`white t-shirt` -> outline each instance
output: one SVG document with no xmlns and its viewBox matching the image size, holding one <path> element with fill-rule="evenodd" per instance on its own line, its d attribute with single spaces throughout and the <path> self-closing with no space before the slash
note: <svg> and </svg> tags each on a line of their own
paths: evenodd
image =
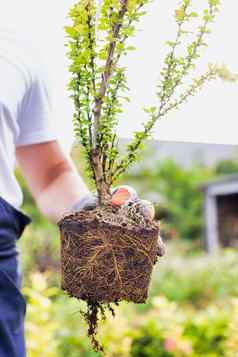
<svg viewBox="0 0 238 357">
<path fill-rule="evenodd" d="M 25 39 L 20 38 L 12 32 L 0 28 L 0 196 L 6 200 L 16 208 L 20 207 L 23 199 L 21 190 L 17 182 L 14 174 L 15 164 L 15 150 L 17 146 L 22 146 L 50 141 L 56 139 L 55 133 L 52 129 L 50 121 L 51 113 L 51 106 L 49 94 L 48 83 L 43 68 L 42 64 L 37 53 Z"/>
</svg>

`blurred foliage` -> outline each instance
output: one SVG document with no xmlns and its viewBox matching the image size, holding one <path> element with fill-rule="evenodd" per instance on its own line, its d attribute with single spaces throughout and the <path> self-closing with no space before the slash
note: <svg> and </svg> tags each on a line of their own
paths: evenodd
<svg viewBox="0 0 238 357">
<path fill-rule="evenodd" d="M 225 310 L 221 310 L 220 306 L 211 306 L 206 310 L 202 311 L 194 315 L 186 322 L 184 331 L 184 335 L 189 338 L 192 343 L 193 348 L 197 356 L 224 356 L 226 352 L 226 347 L 225 343 L 227 338 L 227 334 L 226 332 L 228 328 L 229 318 L 228 312 Z"/>
<path fill-rule="evenodd" d="M 180 248 L 180 244 L 168 244 L 166 257 L 160 261 L 154 273 L 150 293 L 151 298 L 160 294 L 164 295 L 169 301 L 173 301 L 186 306 L 189 304 L 198 309 L 202 309 L 215 301 L 222 303 L 231 296 L 238 296 L 238 274 L 237 255 L 236 251 L 229 250 L 225 250 L 221 253 L 217 255 L 211 256 L 204 253 L 199 253 L 186 255 L 186 249 L 184 252 L 184 247 Z"/>
<path fill-rule="evenodd" d="M 237 330 L 238 326 L 238 277 L 237 254 L 235 250 L 227 249 L 214 256 L 208 256 L 201 249 L 201 240 L 203 227 L 202 216 L 203 194 L 201 188 L 206 181 L 219 176 L 236 172 L 237 165 L 236 161 L 224 160 L 211 169 L 198 164 L 189 169 L 181 168 L 171 160 L 160 162 L 154 162 L 152 167 L 145 167 L 145 161 L 149 164 L 149 160 L 144 160 L 142 165 L 133 170 L 128 177 L 124 177 L 123 183 L 132 183 L 143 197 L 160 202 L 157 206 L 157 217 L 162 219 L 163 232 L 169 238 L 173 238 L 167 244 L 167 256 L 160 260 L 153 276 L 148 303 L 142 305 L 122 304 L 117 310 L 115 319 L 111 318 L 100 326 L 99 338 L 104 344 L 107 357 L 200 357 L 235 357 L 238 350 Z M 28 303 L 26 328 L 28 353 L 29 357 L 95 357 L 101 355 L 92 351 L 87 336 L 86 326 L 82 320 L 79 311 L 84 308 L 84 304 L 69 298 L 60 290 L 59 254 L 60 244 L 58 229 L 41 216 L 23 180 L 18 173 L 18 178 L 25 194 L 24 211 L 33 218 L 33 224 L 29 226 L 20 242 L 21 257 L 24 274 L 24 293 Z M 84 166 L 80 152 L 75 150 L 74 158 L 82 175 Z"/>
<path fill-rule="evenodd" d="M 197 357 L 201 356 L 208 357 L 234 357 L 238 346 L 237 336 L 238 302 L 237 298 L 228 297 L 223 303 L 216 301 L 200 310 L 178 305 L 176 302 L 171 302 L 165 296 L 158 295 L 152 299 L 150 309 L 142 314 L 138 313 L 132 305 L 124 304 L 116 308 L 116 318 L 109 317 L 108 321 L 101 324 L 99 337 L 105 347 L 107 357 L 186 357 Z M 32 273 L 29 287 L 23 290 L 28 301 L 28 310 L 26 327 L 27 337 L 27 345 L 29 357 L 39 357 L 43 356 L 56 357 L 94 357 L 102 355 L 92 351 L 86 334 L 86 327 L 78 311 L 84 308 L 83 304 L 62 294 L 58 288 L 49 287 L 47 274 Z"/>
<path fill-rule="evenodd" d="M 27 348 L 28 357 L 52 357 L 57 356 L 57 341 L 55 338 L 55 334 L 58 328 L 58 322 L 52 318 L 54 302 L 51 298 L 58 293 L 58 289 L 47 286 L 47 282 L 44 276 L 39 273 L 35 273 L 31 275 L 31 287 L 25 287 L 23 291 L 26 297 L 28 303 L 27 314 L 28 318 L 26 322 Z"/>
<path fill-rule="evenodd" d="M 195 357 L 202 356 L 211 357 L 226 356 L 227 351 L 226 347 L 227 333 L 230 321 L 234 319 L 229 316 L 231 306 L 221 312 L 219 306 L 211 305 L 207 309 L 195 313 L 195 314 L 183 309 L 182 311 L 175 303 L 168 302 L 164 297 L 158 297 L 154 300 L 153 315 L 149 315 L 143 320 L 142 327 L 137 336 L 132 342 L 132 357 L 150 357 L 154 356 L 173 357 L 186 357 L 184 356 Z"/>
<path fill-rule="evenodd" d="M 200 163 L 194 163 L 191 167 L 187 168 L 181 166 L 172 159 L 168 159 L 160 161 L 154 161 L 152 167 L 150 157 L 153 155 L 151 149 L 146 152 L 143 162 L 134 170 L 129 173 L 124 179 L 124 181 L 136 187 L 141 196 L 146 197 L 155 202 L 156 210 L 156 217 L 161 220 L 162 236 L 169 239 L 180 238 L 192 240 L 202 239 L 204 231 L 204 222 L 203 209 L 204 199 L 203 186 L 211 180 L 226 175 L 238 173 L 238 159 L 228 159 L 219 161 L 212 167 L 208 167 Z"/>
<path fill-rule="evenodd" d="M 238 347 L 237 331 L 238 321 L 238 281 L 237 252 L 229 249 L 222 251 L 219 255 L 211 257 L 194 248 L 192 243 L 179 240 L 168 243 L 166 258 L 161 259 L 153 276 L 148 303 L 142 305 L 122 304 L 116 311 L 115 319 L 110 317 L 107 323 L 101 323 L 99 337 L 105 347 L 107 357 L 150 357 L 159 356 L 178 357 L 183 356 L 196 357 L 200 356 L 215 357 L 223 356 L 234 357 Z M 26 278 L 24 292 L 28 303 L 26 328 L 27 336 L 27 344 L 29 357 L 39 357 L 43 356 L 56 357 L 95 357 L 101 355 L 92 351 L 86 333 L 87 329 L 80 315 L 80 310 L 84 308 L 84 304 L 69 298 L 59 289 L 59 271 L 50 265 L 45 273 L 36 272 L 39 267 L 34 261 L 37 255 L 32 257 L 31 245 L 33 232 L 29 229 L 21 240 L 22 260 Z M 48 234 L 44 226 L 34 231 L 35 247 L 41 236 L 45 238 Z M 38 247 L 38 256 L 44 253 L 44 244 Z M 50 239 L 58 242 L 58 234 L 53 234 Z M 58 248 L 54 247 L 56 253 Z"/>
<path fill-rule="evenodd" d="M 25 273 L 23 277 L 26 284 L 30 274 L 33 271 L 45 272 L 47 271 L 51 272 L 55 272 L 58 274 L 51 275 L 52 283 L 54 284 L 58 284 L 57 280 L 59 275 L 60 261 L 60 238 L 57 227 L 50 224 L 43 224 L 41 227 L 36 224 L 31 224 L 26 230 L 22 239 L 20 239 L 19 244 L 22 253 L 20 256 L 22 268 Z"/>
<path fill-rule="evenodd" d="M 28 214 L 30 216 L 33 222 L 39 225 L 43 225 L 45 222 L 47 225 L 47 222 L 38 210 L 33 198 L 27 186 L 26 182 L 22 176 L 19 170 L 17 168 L 16 173 L 16 177 L 21 187 L 23 193 L 24 199 L 24 206 L 23 208 L 27 215 Z"/>
<path fill-rule="evenodd" d="M 218 175 L 225 175 L 234 174 L 238 174 L 238 160 L 236 161 L 237 160 L 225 159 L 227 160 L 222 160 L 215 165 L 215 173 Z"/>
<path fill-rule="evenodd" d="M 213 170 L 201 165 L 195 165 L 190 168 L 184 168 L 175 163 L 172 159 L 154 163 L 153 167 L 143 167 L 138 171 L 127 176 L 126 180 L 137 187 L 143 196 L 147 192 L 151 192 L 152 199 L 154 192 L 155 201 L 159 195 L 159 204 L 156 205 L 157 218 L 161 220 L 162 222 L 163 236 L 174 238 L 196 239 L 201 238 L 204 227 L 203 214 L 203 199 L 202 184 L 214 176 Z M 166 226 L 163 222 L 166 221 Z"/>
<path fill-rule="evenodd" d="M 227 334 L 226 347 L 226 353 L 227 357 L 233 357 L 237 355 L 238 347 L 238 336 L 237 332 L 238 322 L 238 299 L 236 298 L 231 301 L 232 307 L 233 316 L 231 320 L 229 322 Z"/>
</svg>

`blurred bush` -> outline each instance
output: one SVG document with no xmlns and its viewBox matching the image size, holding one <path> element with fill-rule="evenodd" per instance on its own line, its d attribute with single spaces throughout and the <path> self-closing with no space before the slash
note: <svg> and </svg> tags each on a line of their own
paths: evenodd
<svg viewBox="0 0 238 357">
<path fill-rule="evenodd" d="M 59 286 L 60 270 L 60 238 L 58 228 L 48 223 L 40 225 L 33 224 L 28 227 L 25 232 L 23 236 L 19 241 L 20 256 L 21 266 L 24 273 L 23 276 L 23 281 L 24 285 L 28 285 L 30 277 L 32 271 L 46 272 L 53 273 L 49 275 L 50 283 L 55 286 Z"/>
<path fill-rule="evenodd" d="M 24 179 L 21 174 L 19 170 L 17 169 L 15 174 L 18 181 L 23 192 L 24 200 L 24 202 L 23 209 L 26 214 L 30 216 L 33 222 L 38 225 L 43 225 L 48 223 L 46 219 L 42 216 L 37 207 Z"/>
<path fill-rule="evenodd" d="M 116 319 L 110 317 L 107 323 L 102 323 L 99 336 L 105 347 L 107 357 L 200 357 L 236 357 L 238 349 L 238 277 L 237 254 L 235 250 L 226 250 L 212 257 L 202 252 L 199 238 L 203 237 L 203 220 L 202 216 L 203 198 L 200 186 L 204 181 L 216 176 L 236 172 L 237 168 L 235 163 L 222 162 L 211 170 L 200 165 L 189 169 L 183 169 L 170 160 L 159 163 L 155 162 L 151 168 L 142 167 L 130 173 L 122 182 L 135 185 L 139 193 L 146 198 L 160 202 L 156 209 L 158 218 L 162 219 L 163 234 L 171 240 L 167 245 L 167 256 L 160 261 L 153 277 L 148 304 L 141 305 L 123 304 L 117 310 Z M 28 353 L 29 357 L 95 357 L 101 355 L 92 351 L 86 332 L 86 326 L 82 320 L 79 312 L 85 305 L 69 298 L 60 290 L 59 256 L 60 244 L 58 229 L 41 216 L 19 172 L 17 174 L 24 191 L 24 211 L 33 218 L 33 224 L 28 227 L 20 242 L 21 257 L 24 274 L 24 293 L 28 303 L 26 328 Z M 76 161 L 82 159 L 75 154 Z"/>
<path fill-rule="evenodd" d="M 213 305 L 205 310 L 194 313 L 194 312 L 179 309 L 175 303 L 168 302 L 165 298 L 159 297 L 154 300 L 153 317 L 149 315 L 145 318 L 138 336 L 132 342 L 131 355 L 134 357 L 155 357 L 153 356 L 180 357 L 186 356 L 193 357 L 197 357 L 202 356 L 207 357 L 226 356 L 227 350 L 226 346 L 227 338 L 227 333 L 230 321 L 234 319 L 230 315 L 230 307 L 221 312 L 219 307 Z"/>
<path fill-rule="evenodd" d="M 196 357 L 202 356 L 207 357 L 235 357 L 238 345 L 237 335 L 238 303 L 237 299 L 228 298 L 224 304 L 214 303 L 201 310 L 197 310 L 180 306 L 174 302 L 170 302 L 166 297 L 158 296 L 153 298 L 150 310 L 142 314 L 136 313 L 132 306 L 123 304 L 117 309 L 115 318 L 109 317 L 108 321 L 101 324 L 99 336 L 100 340 L 105 346 L 106 356 L 111 357 Z M 102 355 L 92 351 L 86 333 L 86 327 L 78 311 L 85 306 L 74 299 L 70 299 L 64 295 L 57 289 L 49 287 L 47 281 L 47 275 L 34 272 L 31 276 L 31 286 L 23 290 L 28 301 L 28 310 L 26 328 L 28 353 L 29 357 L 39 357 L 43 356 L 54 357 L 94 357 Z"/>
<path fill-rule="evenodd" d="M 211 256 L 204 253 L 187 256 L 183 251 L 178 244 L 172 244 L 167 247 L 167 256 L 159 262 L 153 276 L 153 280 L 150 295 L 155 296 L 159 294 L 166 296 L 167 299 L 185 305 L 191 305 L 196 308 L 204 308 L 213 302 L 223 302 L 231 296 L 238 296 L 238 276 L 237 251 L 227 250 L 215 256 Z"/>
<path fill-rule="evenodd" d="M 43 217 L 36 205 L 32 196 L 28 189 L 25 181 L 19 171 L 17 169 L 16 174 L 17 178 L 23 191 L 24 199 L 23 211 L 32 219 L 32 223 L 28 226 L 19 242 L 20 249 L 22 253 L 20 257 L 23 271 L 25 272 L 24 277 L 27 280 L 31 272 L 34 271 L 44 272 L 50 270 L 59 271 L 60 240 L 57 227 L 49 222 L 45 217 Z"/>
<path fill-rule="evenodd" d="M 148 315 L 141 320 L 140 328 L 132 342 L 131 349 L 131 356 L 136 357 L 142 357 L 163 356 L 167 357 L 178 356 L 188 356 L 192 351 L 192 346 L 189 340 L 183 336 L 184 329 L 184 325 L 186 321 L 186 313 L 179 310 L 177 305 L 168 301 L 165 297 L 160 296 L 153 299 L 151 310 L 146 314 Z"/>
<path fill-rule="evenodd" d="M 238 172 L 238 162 L 237 160 L 225 159 L 227 160 L 222 160 L 215 165 L 214 170 L 217 175 L 222 175 L 237 174 Z"/>
<path fill-rule="evenodd" d="M 228 310 L 223 309 L 219 306 L 209 306 L 209 308 L 205 310 L 195 314 L 185 323 L 184 330 L 184 334 L 191 342 L 196 356 L 208 356 L 210 357 L 215 356 L 225 356 L 227 351 L 226 347 L 226 343 L 228 326 L 230 318 Z"/>
<path fill-rule="evenodd" d="M 51 288 L 47 286 L 47 282 L 45 276 L 37 272 L 31 274 L 31 287 L 24 287 L 23 293 L 25 294 L 28 305 L 27 306 L 26 337 L 27 335 L 27 351 L 29 357 L 57 357 L 57 350 L 58 342 L 55 338 L 56 331 L 59 327 L 58 322 L 53 317 L 53 310 L 54 302 L 51 298 L 59 292 L 56 288 Z"/>
<path fill-rule="evenodd" d="M 149 194 L 148 198 L 153 200 L 154 194 L 154 201 L 160 200 L 156 207 L 156 217 L 162 221 L 162 229 L 165 237 L 172 238 L 183 238 L 192 240 L 200 238 L 203 234 L 204 225 L 203 218 L 203 193 L 201 187 L 202 184 L 212 177 L 214 177 L 214 172 L 210 169 L 201 165 L 197 165 L 190 168 L 184 168 L 175 163 L 173 160 L 168 159 L 160 162 L 155 162 L 153 167 L 147 168 L 142 166 L 138 171 L 130 173 L 124 180 L 137 187 L 141 195 L 146 196 Z M 164 221 L 166 222 L 164 226 Z"/>
<path fill-rule="evenodd" d="M 204 231 L 203 204 L 204 198 L 201 186 L 211 179 L 222 176 L 231 174 L 238 173 L 238 160 L 234 159 L 228 159 L 219 161 L 212 167 L 207 167 L 201 164 L 197 163 L 188 168 L 184 168 L 171 159 L 156 161 L 151 164 L 151 160 L 148 155 L 148 160 L 144 159 L 142 164 L 138 165 L 137 169 L 133 169 L 123 180 L 135 186 L 140 194 L 155 202 L 157 201 L 156 208 L 156 217 L 161 220 L 162 234 L 164 238 L 171 239 L 180 238 L 192 240 L 201 239 Z M 146 154 L 151 156 L 151 151 Z"/>
<path fill-rule="evenodd" d="M 227 334 L 226 347 L 226 356 L 229 357 L 237 357 L 238 352 L 238 335 L 237 331 L 238 325 L 238 299 L 236 298 L 231 301 L 232 307 L 232 311 L 233 315 L 229 322 Z"/>
</svg>

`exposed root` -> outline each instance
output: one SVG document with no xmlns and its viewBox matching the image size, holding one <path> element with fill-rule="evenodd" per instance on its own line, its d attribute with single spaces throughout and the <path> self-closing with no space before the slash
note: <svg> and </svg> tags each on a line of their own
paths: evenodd
<svg viewBox="0 0 238 357">
<path fill-rule="evenodd" d="M 117 208 L 110 206 L 105 206 L 89 211 L 83 211 L 65 217 L 59 224 L 61 232 L 62 287 L 69 295 L 87 302 L 88 310 L 83 315 L 89 325 L 88 333 L 95 351 L 103 351 L 102 347 L 96 338 L 98 321 L 105 318 L 105 310 L 109 310 L 114 316 L 114 311 L 111 304 L 123 301 L 142 303 L 146 301 L 153 267 L 156 262 L 163 243 L 159 237 L 159 226 L 157 222 L 147 222 L 141 215 L 130 208 Z"/>
<path fill-rule="evenodd" d="M 104 353 L 104 349 L 103 347 L 97 339 L 98 323 L 101 320 L 106 320 L 106 311 L 108 311 L 112 314 L 113 318 L 115 316 L 115 312 L 113 308 L 110 304 L 104 305 L 106 304 L 95 303 L 91 302 L 87 302 L 87 312 L 81 311 L 81 314 L 87 323 L 88 325 L 88 335 L 91 341 L 92 346 L 95 351 Z"/>
</svg>

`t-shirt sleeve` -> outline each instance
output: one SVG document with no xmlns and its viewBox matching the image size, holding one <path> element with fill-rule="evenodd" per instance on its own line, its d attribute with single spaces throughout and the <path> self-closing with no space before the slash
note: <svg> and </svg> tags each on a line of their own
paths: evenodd
<svg viewBox="0 0 238 357">
<path fill-rule="evenodd" d="M 32 76 L 31 82 L 23 98 L 20 112 L 18 116 L 19 133 L 18 137 L 16 141 L 16 146 L 22 146 L 26 145 L 35 144 L 56 140 L 57 136 L 53 128 L 52 123 L 52 106 L 50 88 L 49 81 L 45 72 L 41 70 L 40 72 L 39 70 L 34 72 Z"/>
</svg>

